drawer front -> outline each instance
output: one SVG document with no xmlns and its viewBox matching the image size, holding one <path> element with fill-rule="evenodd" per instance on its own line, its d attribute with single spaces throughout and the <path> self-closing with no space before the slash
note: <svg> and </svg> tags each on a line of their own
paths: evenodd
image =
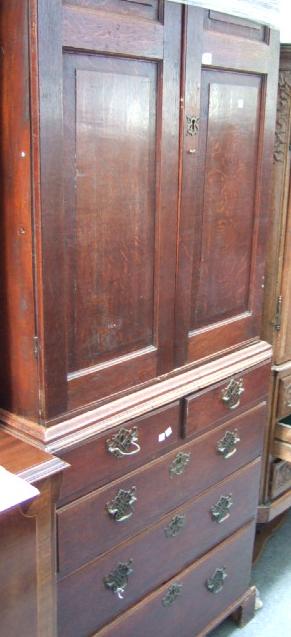
<svg viewBox="0 0 291 637">
<path fill-rule="evenodd" d="M 220 481 L 259 456 L 261 452 L 266 418 L 266 405 L 263 403 L 232 421 L 168 454 L 162 459 L 156 461 L 112 484 L 63 508 L 57 514 L 58 526 L 59 566 L 61 574 L 69 573 L 94 558 L 142 530 L 168 512 Z M 132 506 L 132 515 L 123 521 L 118 521 L 108 510 L 122 491 L 133 494 L 136 499 Z M 232 436 L 240 441 L 228 447 L 227 442 Z M 126 511 L 130 513 L 130 505 Z"/>
<path fill-rule="evenodd" d="M 272 474 L 270 488 L 270 495 L 271 499 L 275 499 L 280 495 L 291 488 L 291 463 L 283 461 L 278 460 L 273 462 L 272 469 Z"/>
<path fill-rule="evenodd" d="M 106 624 L 119 614 L 141 599 L 152 590 L 168 580 L 210 549 L 230 535 L 255 516 L 258 496 L 260 469 L 260 461 L 257 460 L 209 490 L 202 496 L 186 504 L 162 519 L 160 523 L 134 539 L 129 543 L 116 548 L 105 556 L 60 581 L 59 585 L 61 634 L 65 629 L 68 617 L 72 618 L 74 626 L 81 620 L 79 631 L 89 634 L 99 626 Z M 105 587 L 104 580 L 122 564 L 130 563 L 132 571 L 128 577 L 128 582 L 124 589 L 123 599 L 119 598 L 117 593 Z M 88 604 L 89 608 L 96 608 L 96 599 L 98 599 L 98 615 L 89 620 L 88 624 L 83 624 L 82 609 Z"/>
<path fill-rule="evenodd" d="M 254 524 L 252 523 L 232 536 L 198 561 L 189 567 L 145 599 L 132 610 L 119 616 L 117 620 L 104 628 L 97 637 L 126 637 L 137 635 L 144 637 L 152 637 L 157 634 L 161 637 L 176 635 L 180 637 L 192 637 L 245 592 L 249 582 L 254 532 Z M 65 596 L 62 588 L 64 581 L 59 584 L 59 637 L 85 637 L 97 630 L 101 623 L 100 613 L 103 614 L 103 593 L 101 600 L 98 583 L 91 580 L 92 592 L 88 601 L 85 595 L 77 611 L 69 601 L 69 593 Z M 109 590 L 105 592 L 112 596 L 112 604 L 118 605 L 120 614 L 124 608 L 125 596 L 123 600 L 118 598 L 116 594 Z M 129 574 L 126 590 L 135 584 L 129 580 L 134 574 L 134 566 L 132 562 L 133 572 Z M 95 604 L 91 602 L 95 588 L 96 593 Z M 82 581 L 79 582 L 79 592 L 82 587 Z M 66 599 L 69 605 L 63 604 Z M 169 552 L 168 560 L 172 559 Z"/>
<path fill-rule="evenodd" d="M 291 414 L 291 375 L 280 378 L 279 383 L 278 395 L 277 414 L 277 418 L 281 418 L 290 414 Z"/>
<path fill-rule="evenodd" d="M 268 387 L 268 383 L 270 379 L 270 363 L 266 365 L 260 366 L 236 376 L 230 378 L 212 387 L 185 398 L 183 430 L 185 436 L 199 435 L 210 428 L 221 420 L 231 419 L 237 411 L 239 412 L 255 401 L 257 401 L 267 395 Z"/>
<path fill-rule="evenodd" d="M 59 501 L 59 505 L 63 504 L 91 491 L 97 487 L 131 471 L 151 460 L 160 456 L 176 446 L 180 439 L 180 403 L 173 403 L 165 408 L 157 410 L 141 418 L 126 423 L 103 434 L 97 439 L 61 455 L 71 466 L 64 474 Z"/>
</svg>

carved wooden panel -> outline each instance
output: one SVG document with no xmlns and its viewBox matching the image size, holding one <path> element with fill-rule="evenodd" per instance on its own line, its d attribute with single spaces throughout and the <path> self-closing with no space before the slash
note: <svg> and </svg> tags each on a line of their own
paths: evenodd
<svg viewBox="0 0 291 637">
<path fill-rule="evenodd" d="M 276 161 L 281 162 L 285 161 L 286 153 L 288 149 L 290 126 L 291 96 L 291 71 L 280 71 L 279 76 L 278 93 L 277 116 L 275 136 L 274 159 Z"/>
<path fill-rule="evenodd" d="M 277 497 L 287 490 L 291 488 L 291 464 L 284 461 L 278 460 L 273 463 L 272 467 L 272 471 L 270 489 L 270 496 L 272 500 Z"/>
</svg>

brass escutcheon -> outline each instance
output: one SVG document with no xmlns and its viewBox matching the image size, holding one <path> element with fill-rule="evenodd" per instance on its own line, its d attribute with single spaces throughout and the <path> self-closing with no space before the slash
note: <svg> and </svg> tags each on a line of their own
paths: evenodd
<svg viewBox="0 0 291 637">
<path fill-rule="evenodd" d="M 187 453 L 179 452 L 178 453 L 170 465 L 169 469 L 170 477 L 179 476 L 183 473 L 186 467 L 190 461 L 191 453 Z"/>
</svg>

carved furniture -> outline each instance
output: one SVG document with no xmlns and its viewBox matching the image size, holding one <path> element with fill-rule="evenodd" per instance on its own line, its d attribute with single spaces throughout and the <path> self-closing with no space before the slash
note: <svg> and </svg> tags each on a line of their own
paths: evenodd
<svg viewBox="0 0 291 637">
<path fill-rule="evenodd" d="M 255 594 L 249 585 L 271 357 L 271 347 L 260 338 L 266 234 L 268 226 L 277 78 L 278 35 L 265 26 L 216 12 L 155 0 L 10 0 L 1 4 L 1 36 L 4 43 L 2 79 L 5 97 L 1 108 L 3 188 L 3 226 L 1 252 L 5 275 L 1 289 L 2 311 L 1 419 L 5 430 L 28 440 L 68 462 L 57 505 L 58 637 L 154 635 L 187 637 L 204 634 L 236 609 L 243 622 L 253 614 Z"/>
<path fill-rule="evenodd" d="M 290 328 L 291 312 L 291 261 L 290 242 L 291 220 L 290 179 L 291 83 L 291 45 L 281 45 L 276 132 L 274 158 L 274 186 L 272 224 L 270 231 L 267 265 L 266 292 L 264 307 L 264 336 L 273 346 L 273 371 L 270 391 L 271 399 L 271 407 L 269 423 L 269 438 L 265 461 L 265 477 L 259 512 L 259 520 L 263 522 L 270 520 L 291 506 L 291 438 L 290 434 L 291 414 L 291 332 Z"/>
</svg>

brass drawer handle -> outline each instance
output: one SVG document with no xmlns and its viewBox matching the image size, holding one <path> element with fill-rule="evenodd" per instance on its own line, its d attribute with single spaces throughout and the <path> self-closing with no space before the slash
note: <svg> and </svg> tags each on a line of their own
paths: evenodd
<svg viewBox="0 0 291 637">
<path fill-rule="evenodd" d="M 186 523 L 186 516 L 183 514 L 179 515 L 175 515 L 164 530 L 164 532 L 167 538 L 174 537 L 176 537 L 181 531 L 184 527 Z"/>
<path fill-rule="evenodd" d="M 169 468 L 170 477 L 177 476 L 179 476 L 183 474 L 186 467 L 190 461 L 191 453 L 187 453 L 179 452 L 178 453 L 170 465 Z"/>
<path fill-rule="evenodd" d="M 128 584 L 128 577 L 133 571 L 132 565 L 134 561 L 131 559 L 127 562 L 120 562 L 118 565 L 108 576 L 104 577 L 104 583 L 105 587 L 112 591 L 113 593 L 117 595 L 120 600 L 124 598 L 125 591 Z"/>
<path fill-rule="evenodd" d="M 208 579 L 207 580 L 205 584 L 206 587 L 208 591 L 214 594 L 216 594 L 222 591 L 227 574 L 226 570 L 223 566 L 223 568 L 219 568 L 214 572 L 213 576 Z"/>
<path fill-rule="evenodd" d="M 230 509 L 233 505 L 232 494 L 225 496 L 221 496 L 216 504 L 211 507 L 210 512 L 212 519 L 219 524 L 223 523 L 227 519 L 229 518 L 230 514 Z"/>
<path fill-rule="evenodd" d="M 226 388 L 223 389 L 221 394 L 222 400 L 230 409 L 236 409 L 240 404 L 240 397 L 245 391 L 242 377 L 238 380 L 232 379 L 229 383 Z"/>
<path fill-rule="evenodd" d="M 127 490 L 119 489 L 117 494 L 110 502 L 106 503 L 106 509 L 109 515 L 117 522 L 122 522 L 127 520 L 133 515 L 135 502 L 137 501 L 136 491 L 136 487 L 134 485 L 131 489 Z"/>
<path fill-rule="evenodd" d="M 163 598 L 162 601 L 162 605 L 165 607 L 170 607 L 181 594 L 182 592 L 183 585 L 178 583 L 173 583 L 169 588 L 166 594 Z"/>
<path fill-rule="evenodd" d="M 122 427 L 119 431 L 106 441 L 107 449 L 109 453 L 117 457 L 131 456 L 136 454 L 141 451 L 141 447 L 138 441 L 138 430 L 136 426 L 131 429 L 127 429 Z"/>
<path fill-rule="evenodd" d="M 226 459 L 232 457 L 237 451 L 236 445 L 241 441 L 238 435 L 238 431 L 236 429 L 232 432 L 230 431 L 226 431 L 223 437 L 217 444 L 217 449 L 218 453 L 222 455 Z"/>
</svg>

